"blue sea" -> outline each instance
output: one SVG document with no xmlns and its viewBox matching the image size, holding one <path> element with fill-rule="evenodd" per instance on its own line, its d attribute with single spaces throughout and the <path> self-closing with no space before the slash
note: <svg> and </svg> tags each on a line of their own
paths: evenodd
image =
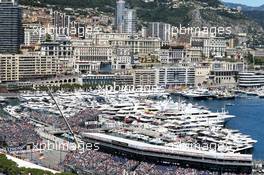
<svg viewBox="0 0 264 175">
<path fill-rule="evenodd" d="M 200 101 L 196 100 L 191 102 L 195 104 L 198 104 L 206 107 L 213 111 L 222 111 L 222 108 L 224 108 L 231 114 L 237 116 L 226 123 L 228 128 L 237 129 L 242 133 L 249 135 L 254 139 L 258 141 L 255 145 L 253 155 L 255 160 L 264 160 L 264 100 L 256 96 L 249 96 L 243 95 L 233 100 L 204 100 Z"/>
</svg>

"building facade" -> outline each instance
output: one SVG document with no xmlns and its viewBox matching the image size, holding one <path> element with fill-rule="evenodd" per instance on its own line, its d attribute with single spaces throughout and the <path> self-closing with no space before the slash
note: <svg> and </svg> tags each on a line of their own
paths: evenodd
<svg viewBox="0 0 264 175">
<path fill-rule="evenodd" d="M 39 32 L 39 30 L 41 27 L 41 25 L 39 24 L 25 24 L 24 26 L 23 24 L 24 32 L 24 45 L 27 46 L 33 46 L 37 44 L 40 44 L 42 40 L 43 42 L 45 39 L 45 35 L 43 33 Z"/>
<path fill-rule="evenodd" d="M 125 7 L 125 1 L 123 0 L 117 0 L 116 5 L 116 15 L 115 22 L 116 30 L 120 33 L 122 33 L 124 24 L 124 16 L 126 8 Z"/>
<path fill-rule="evenodd" d="M 45 42 L 41 43 L 41 55 L 44 56 L 49 56 L 57 58 L 60 64 L 60 69 L 65 73 L 72 73 L 74 69 L 75 65 L 74 48 L 71 42 L 66 40 L 61 40 L 63 41 L 49 42 Z"/>
<path fill-rule="evenodd" d="M 11 0 L 4 0 L 6 1 L 1 0 L 0 3 L 0 49 L 0 53 L 5 54 L 13 53 L 18 53 L 20 48 L 20 46 L 23 42 L 22 18 L 22 14 L 21 9 L 16 2 L 17 1 Z"/>
<path fill-rule="evenodd" d="M 237 86 L 238 80 L 238 73 L 240 72 L 244 72 L 244 63 L 240 62 L 227 62 L 221 61 L 223 62 L 213 62 L 211 65 L 211 70 L 209 78 L 211 82 L 210 84 L 213 86 L 218 86 L 233 87 Z"/>
<path fill-rule="evenodd" d="M 25 81 L 30 81 L 32 80 L 39 79 L 56 76 L 57 75 L 61 73 L 60 65 L 59 63 L 59 59 L 53 56 L 43 56 L 39 53 L 37 52 L 33 52 L 35 53 L 19 54 L 1 54 L 0 57 L 0 80 L 3 82 Z"/>
<path fill-rule="evenodd" d="M 183 60 L 186 59 L 187 55 L 187 51 L 184 49 L 161 49 L 160 52 L 159 56 L 160 60 L 161 63 L 164 64 L 173 64 L 178 63 Z"/>
<path fill-rule="evenodd" d="M 111 63 L 113 50 L 111 47 L 107 46 L 101 46 L 97 45 L 93 46 L 88 46 L 76 45 L 74 46 L 75 50 L 74 53 L 76 60 L 76 65 L 75 67 L 77 72 L 82 73 L 80 74 L 98 73 L 100 70 L 101 65 L 104 63 Z"/>
<path fill-rule="evenodd" d="M 252 88 L 264 86 L 264 72 L 242 72 L 240 73 L 239 74 L 239 87 L 250 88 Z"/>
<path fill-rule="evenodd" d="M 194 86 L 195 82 L 195 70 L 193 67 L 177 66 L 175 67 L 166 67 L 158 69 L 158 85 L 161 86 L 171 87 L 176 86 Z"/>
<path fill-rule="evenodd" d="M 196 66 L 195 69 L 195 87 L 200 87 L 206 85 L 208 85 L 209 77 L 211 69 L 209 65 L 203 65 L 199 66 Z"/>
<path fill-rule="evenodd" d="M 159 67 L 152 69 L 142 69 L 134 70 L 134 86 L 163 86 L 167 87 L 184 86 L 194 86 L 195 82 L 195 69 L 192 67 L 183 66 L 179 65 L 180 66 L 170 67 Z"/>
<path fill-rule="evenodd" d="M 207 58 L 211 57 L 212 58 L 216 57 L 221 58 L 225 56 L 226 42 L 225 38 L 221 37 L 209 36 L 202 36 L 198 35 L 200 36 L 192 36 L 191 39 L 191 46 L 192 50 L 198 50 L 202 51 L 202 56 Z"/>
<path fill-rule="evenodd" d="M 156 86 L 157 84 L 158 77 L 157 76 L 157 71 L 154 69 L 138 69 L 140 70 L 135 70 L 133 74 L 134 78 L 134 83 L 133 83 L 135 87 L 140 86 Z"/>
<path fill-rule="evenodd" d="M 148 24 L 147 35 L 149 37 L 159 37 L 164 44 L 167 43 L 169 43 L 171 40 L 172 34 L 171 29 L 171 25 L 166 23 L 158 22 L 152 22 Z"/>
<path fill-rule="evenodd" d="M 152 53 L 159 52 L 160 48 L 160 39 L 156 38 L 150 38 L 146 39 L 142 38 L 134 39 L 136 38 L 129 38 L 127 39 L 122 38 L 118 39 L 110 39 L 109 42 L 110 46 L 115 47 L 117 47 L 127 49 L 131 49 L 131 51 L 133 54 L 137 54 L 140 56 L 148 55 L 148 54 Z"/>
<path fill-rule="evenodd" d="M 133 35 L 137 33 L 137 19 L 136 10 L 132 9 L 127 9 L 125 10 L 124 19 L 124 33 L 127 33 L 133 36 Z"/>
</svg>

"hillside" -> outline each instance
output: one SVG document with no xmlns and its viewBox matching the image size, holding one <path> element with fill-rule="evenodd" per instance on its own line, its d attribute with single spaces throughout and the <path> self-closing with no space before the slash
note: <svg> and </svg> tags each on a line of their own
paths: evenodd
<svg viewBox="0 0 264 175">
<path fill-rule="evenodd" d="M 241 7 L 243 11 L 264 11 L 264 4 L 261 6 L 257 7 L 247 6 L 248 5 L 234 3 L 224 2 L 224 4 L 226 7 L 233 8 L 237 8 L 239 6 Z"/>
<path fill-rule="evenodd" d="M 246 17 L 247 13 L 244 14 L 229 10 L 225 10 L 224 5 L 220 1 L 216 0 L 180 0 L 176 1 L 168 0 L 156 0 L 153 2 L 146 3 L 141 0 L 126 0 L 127 4 L 132 8 L 137 9 L 137 13 L 140 20 L 145 21 L 155 21 L 166 22 L 177 26 L 181 25 L 185 26 L 202 27 L 213 27 L 221 26 L 226 27 L 231 26 L 234 33 L 245 32 L 252 33 L 252 35 L 257 32 L 263 32 L 263 28 L 258 24 L 251 20 L 253 18 L 251 14 L 250 18 Z M 71 7 L 72 8 L 96 8 L 100 11 L 109 12 L 113 14 L 115 10 L 115 4 L 116 0 L 20 0 L 23 5 L 43 6 L 50 5 L 56 5 L 56 7 L 61 8 Z"/>
<path fill-rule="evenodd" d="M 247 6 L 242 4 L 232 3 L 225 2 L 224 4 L 226 7 L 233 8 L 237 8 L 239 6 L 241 7 L 243 12 L 248 18 L 253 20 L 260 24 L 264 29 L 264 5 L 257 7 Z"/>
<path fill-rule="evenodd" d="M 244 11 L 245 14 L 251 19 L 256 21 L 257 22 L 264 28 L 264 11 Z"/>
</svg>

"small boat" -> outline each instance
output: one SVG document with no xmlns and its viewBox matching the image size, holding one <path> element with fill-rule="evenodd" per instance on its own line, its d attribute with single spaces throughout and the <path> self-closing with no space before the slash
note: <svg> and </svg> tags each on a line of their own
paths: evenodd
<svg viewBox="0 0 264 175">
<path fill-rule="evenodd" d="M 264 98 L 264 93 L 260 94 L 257 95 L 261 98 Z"/>
<path fill-rule="evenodd" d="M 233 106 L 235 105 L 231 103 L 227 103 L 226 106 Z"/>
<path fill-rule="evenodd" d="M 258 94 L 258 97 L 263 98 L 264 98 L 264 91 L 262 89 L 258 92 L 257 96 Z"/>
</svg>

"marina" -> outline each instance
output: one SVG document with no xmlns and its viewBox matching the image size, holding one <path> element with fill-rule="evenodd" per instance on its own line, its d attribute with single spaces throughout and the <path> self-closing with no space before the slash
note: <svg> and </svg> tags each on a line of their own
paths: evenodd
<svg viewBox="0 0 264 175">
<path fill-rule="evenodd" d="M 241 118 L 241 114 L 234 113 L 233 108 L 237 107 L 237 102 L 241 99 L 248 99 L 249 96 L 244 95 L 240 95 L 231 101 L 227 98 L 222 100 L 216 99 L 209 100 L 193 99 L 185 99 L 180 96 L 170 95 L 163 90 L 159 90 L 139 91 L 117 91 L 99 90 L 87 92 L 83 91 L 69 92 L 57 91 L 54 95 L 65 116 L 75 122 L 69 122 L 73 125 L 74 131 L 82 141 L 100 143 L 103 148 L 116 150 L 117 149 L 125 154 L 135 154 L 144 156 L 149 150 L 153 156 L 153 160 L 161 162 L 167 161 L 178 162 L 186 161 L 191 165 L 203 164 L 206 166 L 214 165 L 214 169 L 217 170 L 217 165 L 226 165 L 223 171 L 237 171 L 237 167 L 242 167 L 244 172 L 249 172 L 251 168 L 253 159 L 263 159 L 261 147 L 255 147 L 261 138 L 255 136 L 253 132 L 248 132 L 250 128 L 236 127 L 237 118 Z M 59 114 L 54 105 L 49 95 L 44 92 L 37 92 L 33 93 L 22 93 L 19 98 L 20 103 L 14 106 L 8 105 L 3 108 L 4 111 L 14 118 L 20 120 L 26 118 L 41 127 L 51 127 L 54 135 L 55 127 L 58 132 L 55 133 L 66 133 L 61 136 L 69 139 L 65 126 L 59 120 Z M 82 126 L 78 125 L 78 117 L 75 116 L 85 110 L 91 111 L 97 111 L 95 116 L 86 117 Z M 163 154 L 170 155 L 174 154 L 174 157 L 164 157 Z M 162 97 L 162 100 L 153 100 L 153 97 L 158 98 Z M 253 97 L 256 100 L 262 100 L 261 98 Z"/>
<path fill-rule="evenodd" d="M 230 114 L 237 116 L 237 117 L 229 121 L 226 125 L 228 128 L 237 129 L 241 132 L 250 135 L 255 139 L 259 141 L 254 145 L 253 156 L 254 160 L 263 160 L 264 158 L 264 150 L 262 145 L 264 144 L 263 135 L 264 133 L 262 127 L 264 112 L 263 113 L 264 100 L 261 98 L 257 96 L 249 96 L 245 94 L 241 94 L 240 96 L 233 100 L 232 101 L 228 100 L 211 100 L 195 101 L 197 102 L 194 102 L 207 107 L 213 111 L 217 111 L 222 108 L 226 108 L 226 110 L 228 110 Z"/>
</svg>

